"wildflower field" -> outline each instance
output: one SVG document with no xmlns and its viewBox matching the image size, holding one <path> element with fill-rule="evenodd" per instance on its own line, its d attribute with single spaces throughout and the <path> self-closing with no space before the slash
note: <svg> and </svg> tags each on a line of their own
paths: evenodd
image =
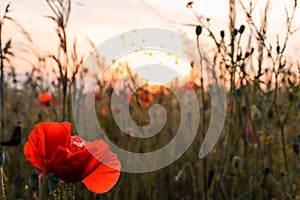
<svg viewBox="0 0 300 200">
<path fill-rule="evenodd" d="M 93 58 L 96 67 L 105 74 L 100 78 L 96 76 L 96 83 L 92 89 L 92 96 L 84 92 L 88 85 L 85 81 L 92 68 L 86 65 L 87 56 L 79 54 L 80 45 L 69 38 L 68 26 L 73 4 L 73 0 L 45 0 L 44 4 L 51 12 L 48 25 L 54 28 L 53 38 L 57 39 L 57 52 L 40 52 L 35 42 L 24 26 L 14 19 L 14 2 L 0 4 L 0 55 L 1 77 L 0 82 L 1 132 L 0 181 L 0 199 L 95 199 L 148 200 L 152 199 L 205 200 L 258 200 L 262 199 L 279 200 L 295 200 L 300 198 L 300 61 L 289 57 L 287 50 L 299 28 L 294 22 L 296 14 L 299 10 L 297 0 L 289 1 L 289 7 L 281 8 L 286 12 L 285 27 L 274 40 L 274 34 L 268 30 L 270 8 L 273 1 L 266 0 L 261 8 L 257 8 L 252 0 L 228 0 L 228 22 L 217 31 L 212 29 L 210 23 L 214 20 L 213 16 L 204 16 L 195 9 L 194 2 L 187 2 L 183 10 L 188 10 L 194 15 L 195 21 L 183 23 L 175 20 L 171 22 L 180 27 L 187 27 L 192 30 L 195 47 L 186 47 L 195 56 L 189 59 L 190 70 L 185 75 L 186 82 L 181 83 L 176 76 L 166 84 L 155 85 L 141 80 L 139 76 L 126 61 L 112 60 L 112 67 L 108 70 L 103 57 L 93 50 L 97 48 L 91 39 L 86 40 L 90 47 L 86 52 Z M 197 129 L 191 145 L 173 162 L 163 167 L 141 173 L 132 173 L 128 170 L 124 170 L 124 166 L 140 166 L 140 163 L 125 163 L 129 160 L 116 152 L 106 140 L 127 151 L 142 155 L 164 147 L 173 140 L 181 129 L 186 130 L 187 141 L 195 124 Z M 216 109 L 212 107 L 213 86 L 223 86 L 227 98 L 217 106 L 223 106 L 226 112 L 222 114 L 225 122 L 217 121 L 222 127 L 213 147 L 205 156 L 199 158 L 199 151 L 209 128 L 213 113 Z M 156 135 L 146 138 L 136 137 L 141 134 L 131 124 L 124 120 L 124 105 L 112 101 L 115 87 L 122 78 L 122 83 L 116 94 L 117 100 L 125 99 L 129 102 L 128 110 L 134 123 L 139 126 L 146 126 L 151 123 L 158 126 L 164 119 L 164 113 L 168 113 L 165 122 Z M 98 133 L 93 135 L 92 111 L 95 110 L 97 120 L 102 129 Z M 10 26 L 15 26 L 21 32 L 21 44 L 20 38 L 9 37 Z M 17 59 L 22 61 L 28 72 L 18 73 Z M 197 107 L 191 107 L 191 93 L 197 97 Z M 259 20 L 252 18 L 258 9 L 262 11 Z M 20 46 L 26 50 L 23 56 L 15 52 Z M 188 108 L 196 112 L 182 115 L 183 111 Z M 83 118 L 84 122 L 78 130 L 77 120 Z M 160 160 L 154 159 L 147 162 L 154 165 Z M 121 120 L 123 130 L 116 121 L 117 118 Z M 81 108 L 73 107 L 80 101 Z M 176 93 L 183 97 L 182 101 L 177 98 Z M 210 74 L 207 80 L 203 77 L 206 73 Z M 240 23 L 241 12 L 244 22 Z M 185 137 L 179 142 L 186 143 Z M 153 107 L 156 103 L 163 107 Z"/>
</svg>

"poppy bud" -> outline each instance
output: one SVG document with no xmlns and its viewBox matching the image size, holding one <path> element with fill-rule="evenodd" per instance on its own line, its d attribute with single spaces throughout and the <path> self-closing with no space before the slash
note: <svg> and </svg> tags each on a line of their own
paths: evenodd
<svg viewBox="0 0 300 200">
<path fill-rule="evenodd" d="M 193 67 L 194 67 L 194 61 L 191 61 L 190 66 Z"/>
<path fill-rule="evenodd" d="M 188 8 L 192 8 L 192 6 L 194 2 L 192 1 L 190 2 L 188 2 L 186 6 Z"/>
<path fill-rule="evenodd" d="M 172 127 L 169 127 L 168 130 L 169 134 L 172 135 L 173 135 L 174 131 Z"/>
<path fill-rule="evenodd" d="M 243 25 L 241 25 L 239 31 L 237 31 L 241 34 L 244 32 L 245 28 L 245 26 Z"/>
<path fill-rule="evenodd" d="M 17 199 L 19 199 L 23 197 L 25 189 L 25 181 L 23 177 L 20 174 L 18 175 L 13 179 L 12 184 L 12 190 L 13 196 Z"/>
<path fill-rule="evenodd" d="M 299 155 L 299 145 L 298 144 L 294 144 L 293 146 L 293 150 L 296 155 Z"/>
<path fill-rule="evenodd" d="M 294 99 L 294 94 L 293 93 L 289 93 L 288 96 L 290 101 L 292 102 Z M 284 82 L 286 82 L 284 80 L 286 79 L 281 80 Z"/>
<path fill-rule="evenodd" d="M 1 152 L 0 155 L 0 165 L 3 165 L 5 160 L 5 156 L 4 152 Z"/>
<path fill-rule="evenodd" d="M 266 175 L 270 174 L 270 168 L 266 167 L 264 170 L 264 174 Z"/>
<path fill-rule="evenodd" d="M 280 46 L 278 44 L 276 48 L 277 54 L 281 53 L 280 52 Z"/>
<path fill-rule="evenodd" d="M 274 113 L 272 109 L 269 109 L 267 113 L 268 118 L 272 119 L 274 117 Z"/>
<path fill-rule="evenodd" d="M 35 171 L 34 171 L 30 173 L 28 178 L 29 184 L 29 186 L 31 190 L 33 193 L 37 193 L 37 192 L 39 188 L 39 173 L 38 173 Z"/>
<path fill-rule="evenodd" d="M 208 180 L 208 190 L 211 186 L 211 184 L 215 174 L 215 170 L 214 169 L 210 169 L 209 171 Z"/>
<path fill-rule="evenodd" d="M 300 175 L 300 168 L 297 168 L 296 170 L 296 174 L 299 175 Z"/>
<path fill-rule="evenodd" d="M 236 29 L 234 29 L 233 34 L 233 36 L 236 36 L 238 32 L 238 30 Z"/>
<path fill-rule="evenodd" d="M 200 35 L 202 31 L 202 28 L 199 24 L 196 28 L 196 35 L 199 36 Z"/>
<path fill-rule="evenodd" d="M 49 193 L 52 194 L 55 192 L 60 180 L 60 179 L 57 175 L 53 174 L 55 175 L 51 175 L 49 179 L 48 185 Z"/>
<path fill-rule="evenodd" d="M 220 32 L 221 38 L 223 38 L 225 37 L 225 32 L 223 30 Z"/>
<path fill-rule="evenodd" d="M 250 53 L 248 52 L 245 53 L 245 58 L 249 57 Z"/>
<path fill-rule="evenodd" d="M 241 90 L 240 89 L 236 89 L 235 92 L 235 96 L 241 96 Z"/>
<path fill-rule="evenodd" d="M 241 159 L 239 156 L 234 156 L 233 160 L 232 161 L 232 166 L 236 169 L 238 169 L 240 165 Z"/>
<path fill-rule="evenodd" d="M 108 125 L 107 124 L 105 129 L 107 133 L 110 133 L 111 131 L 111 127 Z"/>
<path fill-rule="evenodd" d="M 286 173 L 284 172 L 280 172 L 280 174 L 279 172 L 280 176 L 284 177 L 285 175 L 286 177 Z"/>
</svg>

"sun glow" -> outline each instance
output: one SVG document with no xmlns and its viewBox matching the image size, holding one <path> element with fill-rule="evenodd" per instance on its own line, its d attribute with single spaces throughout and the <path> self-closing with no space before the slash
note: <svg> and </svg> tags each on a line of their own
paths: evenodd
<svg viewBox="0 0 300 200">
<path fill-rule="evenodd" d="M 191 71 L 191 69 L 189 61 L 179 56 L 174 53 L 161 50 L 154 50 L 140 50 L 132 52 L 122 56 L 113 62 L 112 63 L 109 70 L 104 74 L 111 74 L 113 80 L 119 80 L 126 76 L 129 74 L 141 81 L 140 84 L 146 84 L 151 86 L 160 85 L 166 85 L 170 84 L 175 81 L 183 81 L 189 79 Z"/>
</svg>

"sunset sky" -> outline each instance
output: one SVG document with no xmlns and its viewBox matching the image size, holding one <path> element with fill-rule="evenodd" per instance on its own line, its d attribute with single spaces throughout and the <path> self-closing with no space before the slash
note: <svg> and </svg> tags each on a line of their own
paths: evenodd
<svg viewBox="0 0 300 200">
<path fill-rule="evenodd" d="M 185 8 L 188 1 L 182 0 L 112 0 L 108 1 L 100 0 L 77 0 L 73 1 L 70 22 L 68 28 L 68 33 L 73 39 L 75 35 L 79 42 L 79 51 L 85 53 L 89 51 L 86 40 L 88 36 L 97 46 L 106 40 L 113 36 L 129 30 L 148 27 L 165 28 L 173 30 L 181 30 L 187 32 L 190 37 L 194 37 L 194 27 L 181 27 L 167 20 L 186 23 L 197 23 L 190 9 Z M 44 16 L 52 14 L 44 0 L 29 0 L 23 1 L 11 1 L 12 12 L 11 16 L 17 20 L 30 34 L 34 41 L 41 51 L 54 52 L 56 48 L 57 37 L 55 34 L 55 26 L 53 22 Z M 227 28 L 228 24 L 228 1 L 220 0 L 195 0 L 194 6 L 198 12 L 207 17 L 211 18 L 212 30 L 219 31 Z M 284 6 L 287 6 L 289 10 L 293 4 L 293 0 L 271 0 L 270 26 L 269 24 L 271 37 L 276 39 L 276 34 L 283 36 L 282 29 L 284 27 L 285 17 Z M 300 38 L 300 34 L 298 32 L 293 38 L 288 50 L 289 55 L 299 57 L 300 53 L 297 50 L 299 46 L 297 38 Z M 7 25 L 4 29 L 5 39 L 17 34 L 17 29 Z M 257 5 L 255 18 L 259 19 L 260 13 L 263 9 L 264 0 L 260 0 Z M 295 27 L 300 24 L 300 14 L 298 9 L 295 19 Z M 239 17 L 238 25 L 243 23 L 243 19 Z M 4 4 L 9 1 L 1 1 L 1 8 Z M 241 9 L 238 9 L 238 14 L 241 14 Z M 23 40 L 19 38 L 16 40 Z"/>
</svg>

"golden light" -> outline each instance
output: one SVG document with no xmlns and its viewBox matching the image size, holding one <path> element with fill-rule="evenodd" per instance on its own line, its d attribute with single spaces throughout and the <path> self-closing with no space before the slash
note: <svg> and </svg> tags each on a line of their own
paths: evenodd
<svg viewBox="0 0 300 200">
<path fill-rule="evenodd" d="M 175 81 L 180 81 L 186 79 L 190 76 L 191 69 L 189 61 L 188 61 L 176 54 L 171 52 L 163 51 L 159 49 L 155 50 L 151 49 L 145 49 L 132 52 L 122 56 L 112 63 L 110 67 L 113 71 L 109 73 L 114 73 L 114 79 L 118 79 L 127 74 L 129 69 L 133 77 L 137 77 L 139 81 L 143 84 L 152 85 L 150 86 L 159 85 L 166 85 L 170 84 Z M 115 74 L 119 73 L 119 75 Z"/>
</svg>

